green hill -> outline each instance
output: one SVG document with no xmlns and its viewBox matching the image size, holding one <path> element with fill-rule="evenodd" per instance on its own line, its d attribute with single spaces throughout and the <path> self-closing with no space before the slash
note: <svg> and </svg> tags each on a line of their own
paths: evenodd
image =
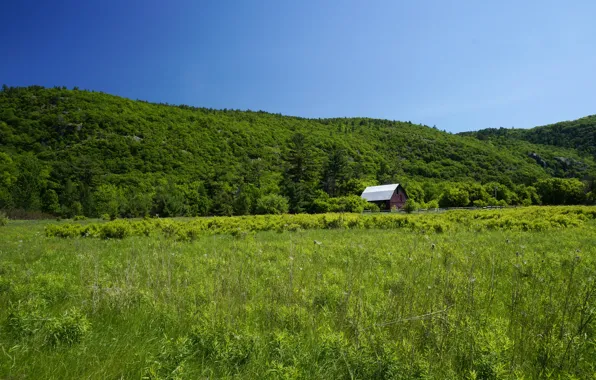
<svg viewBox="0 0 596 380">
<path fill-rule="evenodd" d="M 163 215 L 225 215 L 286 210 L 286 201 L 291 212 L 322 211 L 339 203 L 327 198 L 358 194 L 366 185 L 393 182 L 404 183 L 418 202 L 441 201 L 444 205 L 448 186 L 466 190 L 468 205 L 476 200 L 489 201 L 483 189 L 478 197 L 478 186 L 490 190 L 497 187 L 511 191 L 513 195 L 497 193 L 497 198 L 512 204 L 528 197 L 526 189 L 530 186 L 553 177 L 589 180 L 595 173 L 594 159 L 585 154 L 595 147 L 567 143 L 560 147 L 533 143 L 520 138 L 483 138 L 481 134 L 470 136 L 454 135 L 425 126 L 402 122 L 364 118 L 307 119 L 253 111 L 218 110 L 135 101 L 97 92 L 38 87 L 14 88 L 4 86 L 0 94 L 0 209 L 38 211 L 54 214 L 73 215 L 79 214 L 135 216 L 156 213 Z M 568 141 L 576 141 L 571 132 Z M 458 204 L 467 203 L 462 196 Z"/>
<path fill-rule="evenodd" d="M 596 156 L 596 115 L 591 115 L 577 120 L 561 122 L 549 125 L 536 127 L 531 129 L 512 129 L 498 128 L 484 129 L 479 131 L 462 133 L 461 135 L 474 136 L 481 140 L 510 139 L 526 141 L 534 144 L 538 144 L 575 149 L 581 153 Z"/>
</svg>

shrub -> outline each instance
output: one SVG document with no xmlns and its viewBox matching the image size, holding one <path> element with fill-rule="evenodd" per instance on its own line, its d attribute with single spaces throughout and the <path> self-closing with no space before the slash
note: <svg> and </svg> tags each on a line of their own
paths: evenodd
<svg viewBox="0 0 596 380">
<path fill-rule="evenodd" d="M 78 201 L 74 201 L 72 207 L 72 212 L 74 217 L 81 216 L 83 215 L 83 209 L 82 204 Z"/>
<path fill-rule="evenodd" d="M 335 211 L 342 211 L 346 212 L 359 213 L 363 212 L 368 203 L 367 201 L 360 197 L 355 195 L 348 196 L 337 198 L 338 202 L 338 209 Z"/>
<path fill-rule="evenodd" d="M 332 211 L 336 211 L 337 205 L 332 206 L 328 201 L 323 199 L 317 198 L 312 202 L 311 211 L 311 212 L 316 213 L 326 213 Z"/>
<path fill-rule="evenodd" d="M 99 232 L 99 236 L 103 239 L 113 238 L 116 239 L 121 239 L 126 237 L 132 235 L 133 232 L 130 224 L 124 221 L 114 221 L 112 222 L 103 224 Z"/>
<path fill-rule="evenodd" d="M 478 200 L 473 201 L 473 206 L 476 207 L 485 207 L 489 204 L 485 201 L 480 199 Z"/>
<path fill-rule="evenodd" d="M 439 208 L 439 202 L 437 200 L 433 199 L 426 204 L 426 208 L 429 209 L 435 209 Z"/>
<path fill-rule="evenodd" d="M 257 202 L 257 214 L 283 214 L 288 212 L 289 208 L 288 202 L 286 198 L 280 195 L 276 194 L 272 194 L 261 197 Z"/>
<path fill-rule="evenodd" d="M 463 207 L 467 206 L 470 202 L 468 193 L 464 189 L 454 188 L 447 188 L 442 195 L 439 201 L 440 207 Z"/>
<path fill-rule="evenodd" d="M 246 236 L 258 231 L 283 231 L 342 228 L 355 229 L 382 229 L 405 228 L 420 231 L 439 231 L 433 226 L 440 224 L 440 229 L 449 228 L 481 230 L 488 229 L 517 230 L 535 227 L 524 227 L 522 223 L 545 218 L 544 212 L 548 214 L 549 220 L 554 220 L 560 215 L 565 215 L 577 222 L 566 222 L 565 225 L 582 225 L 586 220 L 596 219 L 596 212 L 589 207 L 579 207 L 575 209 L 540 209 L 540 213 L 535 209 L 512 210 L 493 212 L 487 210 L 479 212 L 462 211 L 454 211 L 439 215 L 418 215 L 406 217 L 402 215 L 317 214 L 282 215 L 200 218 L 187 222 L 168 219 L 156 219 L 135 221 L 119 220 L 106 223 L 91 223 L 83 225 L 75 223 L 48 225 L 45 230 L 46 236 L 67 238 L 84 237 L 121 239 L 130 236 L 149 236 L 154 233 L 177 240 L 185 241 L 194 240 L 201 234 L 231 234 L 237 236 Z M 418 204 L 408 204 L 408 210 L 416 209 Z M 541 229 L 550 228 L 551 224 L 547 222 L 547 226 L 541 225 Z M 428 207 L 436 206 L 429 202 Z M 557 227 L 560 223 L 552 226 Z"/>
<path fill-rule="evenodd" d="M 406 213 L 411 213 L 415 211 L 419 208 L 419 204 L 412 199 L 408 199 L 405 203 L 403 208 Z"/>
<path fill-rule="evenodd" d="M 83 235 L 85 231 L 84 232 L 83 226 L 75 224 L 66 224 L 61 226 L 53 225 L 49 225 L 45 227 L 45 233 L 47 237 L 54 237 L 71 238 L 78 237 Z"/>
<path fill-rule="evenodd" d="M 364 210 L 372 212 L 380 212 L 380 210 L 379 206 L 373 203 L 367 202 L 366 203 L 365 207 L 364 205 Z"/>
<path fill-rule="evenodd" d="M 0 212 L 0 226 L 6 226 L 8 224 L 8 220 L 9 220 L 5 212 L 1 211 Z"/>
</svg>

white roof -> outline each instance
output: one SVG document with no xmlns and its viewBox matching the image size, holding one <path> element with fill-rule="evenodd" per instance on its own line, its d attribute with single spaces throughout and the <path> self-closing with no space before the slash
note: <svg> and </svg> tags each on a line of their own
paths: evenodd
<svg viewBox="0 0 596 380">
<path fill-rule="evenodd" d="M 390 200 L 394 192 L 400 184 L 390 184 L 388 185 L 374 186 L 370 186 L 365 189 L 361 196 L 363 198 L 368 201 L 383 201 Z"/>
</svg>

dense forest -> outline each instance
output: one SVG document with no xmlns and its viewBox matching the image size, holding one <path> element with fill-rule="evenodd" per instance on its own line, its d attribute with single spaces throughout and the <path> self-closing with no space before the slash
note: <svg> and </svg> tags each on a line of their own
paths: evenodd
<svg viewBox="0 0 596 380">
<path fill-rule="evenodd" d="M 412 201 L 410 206 L 435 207 L 535 204 L 569 204 L 594 203 L 594 180 L 596 176 L 594 131 L 596 127 L 596 116 L 529 130 L 486 130 L 457 136 L 426 126 L 405 122 L 359 118 L 307 119 L 257 111 L 217 110 L 180 105 L 154 104 L 78 89 L 31 87 L 19 88 L 3 86 L 0 92 L 0 209 L 22 217 L 40 214 L 68 217 L 79 215 L 112 217 L 226 215 L 294 212 L 359 211 L 368 206 L 359 199 L 360 192 L 369 185 L 399 182 L 404 185 Z"/>
<path fill-rule="evenodd" d="M 596 157 L 596 115 L 592 115 L 572 121 L 567 121 L 545 126 L 537 127 L 530 129 L 521 129 L 491 128 L 478 131 L 461 133 L 461 135 L 478 137 L 478 139 L 485 140 L 501 141 L 506 140 L 520 140 L 538 144 L 548 145 L 560 147 L 572 148 L 583 154 L 587 154 Z"/>
</svg>

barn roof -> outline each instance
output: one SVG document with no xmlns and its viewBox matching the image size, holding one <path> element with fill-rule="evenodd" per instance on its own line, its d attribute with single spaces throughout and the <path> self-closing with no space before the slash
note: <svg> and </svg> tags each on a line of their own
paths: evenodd
<svg viewBox="0 0 596 380">
<path fill-rule="evenodd" d="M 375 201 L 383 201 L 390 200 L 394 192 L 400 185 L 398 184 L 390 184 L 388 185 L 374 186 L 370 186 L 365 189 L 361 196 L 361 197 L 370 202 Z"/>
</svg>

